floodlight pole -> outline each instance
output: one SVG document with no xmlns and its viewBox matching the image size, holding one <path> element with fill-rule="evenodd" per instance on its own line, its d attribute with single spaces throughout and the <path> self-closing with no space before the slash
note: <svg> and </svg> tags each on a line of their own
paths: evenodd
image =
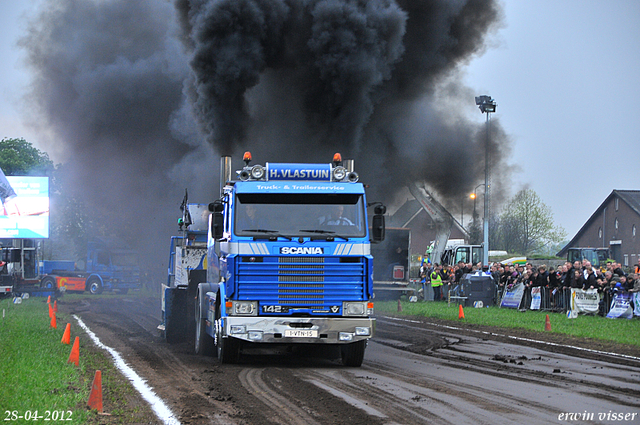
<svg viewBox="0 0 640 425">
<path fill-rule="evenodd" d="M 476 103 L 479 107 L 482 113 L 486 113 L 486 127 L 485 150 L 485 183 L 484 206 L 483 229 L 483 264 L 489 271 L 489 188 L 489 152 L 490 130 L 490 113 L 496 112 L 496 101 L 486 94 L 475 98 Z"/>
<path fill-rule="evenodd" d="M 485 153 L 485 183 L 484 206 L 483 229 L 483 265 L 487 265 L 487 271 L 489 268 L 489 256 L 488 252 L 489 242 L 489 160 L 488 162 L 489 154 L 489 128 L 490 122 L 489 117 L 490 115 L 487 111 L 486 116 L 486 130 Z"/>
</svg>

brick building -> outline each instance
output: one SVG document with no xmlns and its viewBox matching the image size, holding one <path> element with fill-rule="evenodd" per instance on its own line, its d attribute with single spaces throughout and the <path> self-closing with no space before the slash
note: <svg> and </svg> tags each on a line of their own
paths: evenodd
<svg viewBox="0 0 640 425">
<path fill-rule="evenodd" d="M 610 194 L 582 227 L 574 237 L 557 255 L 565 258 L 569 247 L 579 247 L 610 248 L 613 259 L 619 262 L 624 266 L 634 266 L 640 257 L 640 236 L 637 232 L 640 225 L 640 190 L 614 190 Z"/>
</svg>

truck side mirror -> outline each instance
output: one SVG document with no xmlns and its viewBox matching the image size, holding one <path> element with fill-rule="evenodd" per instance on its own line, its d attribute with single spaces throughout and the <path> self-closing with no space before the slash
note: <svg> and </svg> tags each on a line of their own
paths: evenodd
<svg viewBox="0 0 640 425">
<path fill-rule="evenodd" d="M 213 238 L 217 240 L 222 238 L 223 234 L 224 224 L 224 217 L 223 213 L 224 209 L 224 204 L 219 200 L 209 204 L 209 210 L 212 211 L 211 220 L 211 234 Z"/>
<path fill-rule="evenodd" d="M 385 238 L 385 219 L 384 215 L 386 212 L 386 207 L 383 205 L 377 205 L 375 208 L 375 214 L 373 218 L 372 225 L 372 238 L 373 242 L 377 243 L 382 242 Z"/>
</svg>

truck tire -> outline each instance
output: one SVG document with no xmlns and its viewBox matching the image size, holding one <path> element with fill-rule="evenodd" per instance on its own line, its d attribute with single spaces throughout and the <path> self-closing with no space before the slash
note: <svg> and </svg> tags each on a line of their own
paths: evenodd
<svg viewBox="0 0 640 425">
<path fill-rule="evenodd" d="M 211 336 L 206 333 L 206 319 L 201 318 L 201 303 L 199 298 L 196 305 L 196 313 L 195 318 L 196 322 L 195 337 L 195 353 L 200 355 L 207 356 L 212 356 L 214 352 L 214 340 Z"/>
<path fill-rule="evenodd" d="M 215 333 L 216 331 L 215 345 L 218 359 L 221 364 L 231 364 L 239 362 L 240 344 L 235 338 L 228 337 L 226 338 L 222 338 L 222 329 L 220 315 L 219 304 L 216 310 Z"/>
<path fill-rule="evenodd" d="M 98 295 L 102 293 L 103 291 L 103 287 L 101 282 L 99 278 L 95 277 L 92 277 L 87 280 L 86 285 L 90 293 L 94 295 Z"/>
<path fill-rule="evenodd" d="M 56 289 L 56 279 L 51 276 L 47 276 L 42 279 L 41 284 L 41 288 L 54 289 Z"/>
<path fill-rule="evenodd" d="M 367 341 L 363 340 L 341 346 L 341 358 L 343 366 L 355 367 L 359 367 L 362 365 Z"/>
</svg>

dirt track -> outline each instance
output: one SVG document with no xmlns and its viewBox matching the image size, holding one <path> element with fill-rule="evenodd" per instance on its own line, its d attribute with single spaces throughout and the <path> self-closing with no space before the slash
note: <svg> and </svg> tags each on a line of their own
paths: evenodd
<svg viewBox="0 0 640 425">
<path fill-rule="evenodd" d="M 98 297 L 72 303 L 63 299 L 59 304 L 63 312 L 77 314 L 105 344 L 117 350 L 167 404 L 182 423 L 200 424 L 470 424 L 621 423 L 610 419 L 612 413 L 625 413 L 628 419 L 621 422 L 640 424 L 640 349 L 602 344 L 594 348 L 591 342 L 550 334 L 546 337 L 557 345 L 546 345 L 523 339 L 514 340 L 500 331 L 477 328 L 450 328 L 447 324 L 408 318 L 378 317 L 377 334 L 369 345 L 362 368 L 344 368 L 337 361 L 308 357 L 261 355 L 245 356 L 240 365 L 220 366 L 215 359 L 193 355 L 190 344 L 167 345 L 155 329 L 160 322 L 159 300 L 123 296 L 119 301 Z M 568 345 L 622 353 L 626 356 L 600 354 L 566 347 Z M 594 420 L 558 420 L 562 413 L 578 413 Z M 540 334 L 516 334 L 511 336 L 540 338 Z M 161 423 L 156 417 L 149 417 L 149 423 Z"/>
</svg>

